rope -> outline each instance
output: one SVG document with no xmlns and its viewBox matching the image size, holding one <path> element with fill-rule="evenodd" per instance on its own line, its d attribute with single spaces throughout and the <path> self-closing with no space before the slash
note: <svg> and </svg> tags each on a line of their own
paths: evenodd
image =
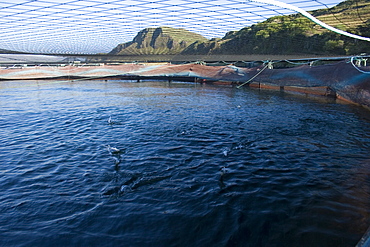
<svg viewBox="0 0 370 247">
<path fill-rule="evenodd" d="M 312 62 L 304 62 L 300 63 L 294 62 L 288 60 L 284 60 L 285 62 L 295 65 L 300 65 L 309 64 Z"/>
<path fill-rule="evenodd" d="M 354 56 L 353 58 L 352 56 L 350 61 L 354 68 L 360 72 L 366 74 L 370 74 L 370 71 L 364 71 L 360 69 L 355 65 L 353 61 L 354 60 Z"/>
<path fill-rule="evenodd" d="M 254 79 L 260 74 L 268 67 L 269 67 L 269 62 L 267 65 L 266 64 L 264 68 L 263 68 L 255 75 L 247 81 L 242 84 L 236 87 L 238 88 L 238 89 L 245 85 L 246 84 L 248 84 L 250 82 Z"/>
</svg>

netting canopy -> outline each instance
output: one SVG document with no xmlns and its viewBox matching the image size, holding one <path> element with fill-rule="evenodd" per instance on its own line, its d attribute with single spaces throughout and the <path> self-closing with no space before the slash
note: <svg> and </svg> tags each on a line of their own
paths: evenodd
<svg viewBox="0 0 370 247">
<path fill-rule="evenodd" d="M 140 30 L 151 27 L 167 26 L 175 28 L 183 28 L 200 34 L 207 38 L 221 38 L 229 31 L 238 30 L 244 27 L 263 21 L 272 16 L 292 14 L 297 11 L 273 5 L 254 1 L 232 0 L 97 0 L 13 0 L 11 1 L 0 1 L 0 49 L 43 54 L 89 54 L 109 52 L 120 43 L 131 41 Z M 307 11 L 332 7 L 340 2 L 339 0 L 283 0 L 283 2 L 296 6 Z"/>
</svg>

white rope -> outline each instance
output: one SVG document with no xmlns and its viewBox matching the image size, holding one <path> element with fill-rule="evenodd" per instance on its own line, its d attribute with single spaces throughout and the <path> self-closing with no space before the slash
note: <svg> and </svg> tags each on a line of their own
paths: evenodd
<svg viewBox="0 0 370 247">
<path fill-rule="evenodd" d="M 354 60 L 354 56 L 353 58 L 352 56 L 350 61 L 354 68 L 360 72 L 366 74 L 370 74 L 370 71 L 364 71 L 360 69 L 355 65 L 353 61 Z"/>
<path fill-rule="evenodd" d="M 317 24 L 327 29 L 336 33 L 344 35 L 353 38 L 370 42 L 370 38 L 361 36 L 346 32 L 342 30 L 333 27 L 319 20 L 306 11 L 300 8 L 293 5 L 274 0 L 249 0 L 247 1 L 263 3 L 288 9 L 301 13 L 301 14 Z"/>
</svg>

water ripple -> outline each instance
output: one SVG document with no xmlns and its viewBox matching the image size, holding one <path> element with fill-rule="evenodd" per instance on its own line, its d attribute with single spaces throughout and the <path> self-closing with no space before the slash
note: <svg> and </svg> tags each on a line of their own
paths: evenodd
<svg viewBox="0 0 370 247">
<path fill-rule="evenodd" d="M 25 82 L 29 87 L 7 89 L 5 81 L 1 94 L 2 102 L 0 121 L 2 128 L 0 154 L 2 165 L 0 180 L 1 190 L 0 245 L 13 246 L 115 246 L 119 245 L 198 246 L 354 246 L 370 224 L 369 180 L 370 122 L 365 111 L 348 105 L 320 102 L 303 97 L 283 95 L 279 92 L 265 92 L 256 90 L 200 86 L 195 84 L 155 82 L 129 83 L 118 81 L 80 81 L 76 83 L 48 84 Z"/>
</svg>

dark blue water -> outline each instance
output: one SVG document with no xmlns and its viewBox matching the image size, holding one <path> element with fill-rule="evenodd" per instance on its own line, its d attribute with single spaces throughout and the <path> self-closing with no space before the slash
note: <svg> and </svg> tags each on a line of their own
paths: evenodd
<svg viewBox="0 0 370 247">
<path fill-rule="evenodd" d="M 66 82 L 44 81 L 2 81 L 0 85 L 0 161 L 0 246 L 274 246 L 355 246 L 370 224 L 370 128 L 369 112 L 355 106 L 339 104 L 329 100 L 313 99 L 276 92 L 181 83 L 153 82 L 133 83 L 118 81 L 84 81 Z"/>
</svg>

